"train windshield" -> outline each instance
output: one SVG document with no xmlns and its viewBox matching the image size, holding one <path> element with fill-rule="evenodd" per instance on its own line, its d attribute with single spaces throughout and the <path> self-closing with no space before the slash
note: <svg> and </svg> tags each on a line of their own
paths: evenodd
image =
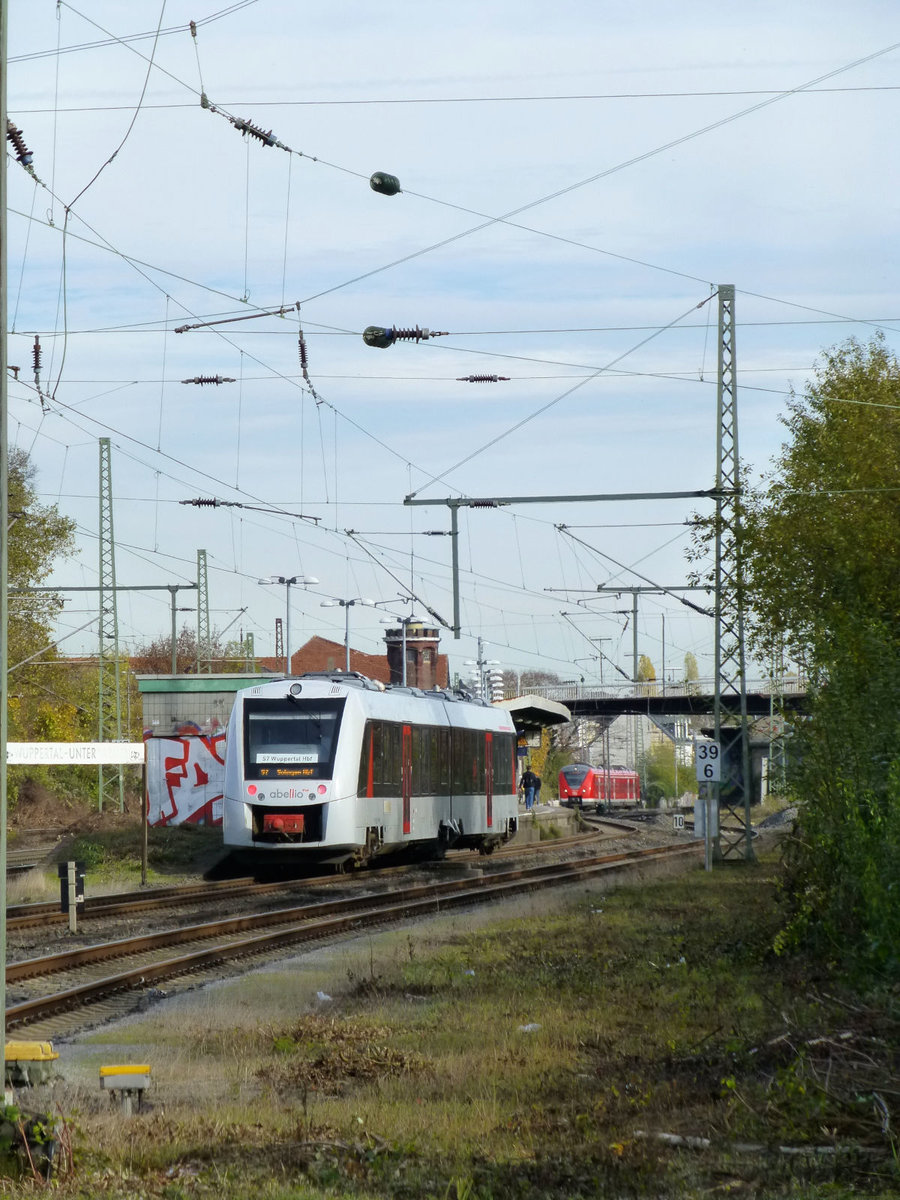
<svg viewBox="0 0 900 1200">
<path fill-rule="evenodd" d="M 298 699 L 251 700 L 245 701 L 245 777 L 250 778 L 329 778 L 332 774 L 339 729 L 345 701 L 341 699 Z"/>
<path fill-rule="evenodd" d="M 577 788 L 582 785 L 591 767 L 583 764 L 576 764 L 563 768 L 562 774 L 567 784 L 570 788 Z"/>
</svg>

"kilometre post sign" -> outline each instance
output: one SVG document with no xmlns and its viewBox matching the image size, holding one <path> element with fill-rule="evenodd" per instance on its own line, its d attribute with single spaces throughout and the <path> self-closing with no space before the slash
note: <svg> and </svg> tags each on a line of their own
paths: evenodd
<svg viewBox="0 0 900 1200">
<path fill-rule="evenodd" d="M 696 771 L 696 777 L 699 782 L 712 782 L 719 781 L 721 776 L 721 750 L 718 742 L 695 739 L 694 748 Z"/>
</svg>

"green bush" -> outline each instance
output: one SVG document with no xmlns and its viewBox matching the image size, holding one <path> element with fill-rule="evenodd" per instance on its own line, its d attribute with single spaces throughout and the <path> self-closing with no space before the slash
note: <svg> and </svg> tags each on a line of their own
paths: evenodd
<svg viewBox="0 0 900 1200">
<path fill-rule="evenodd" d="M 786 848 L 787 878 L 785 888 L 792 918 L 776 943 L 778 950 L 805 942 L 836 961 L 855 961 L 896 976 L 900 967 L 900 724 L 896 701 L 896 683 L 900 669 L 900 646 L 885 628 L 857 620 L 842 631 L 842 654 L 815 695 L 810 718 L 799 726 L 789 783 L 795 795 L 803 801 L 796 828 Z"/>
</svg>

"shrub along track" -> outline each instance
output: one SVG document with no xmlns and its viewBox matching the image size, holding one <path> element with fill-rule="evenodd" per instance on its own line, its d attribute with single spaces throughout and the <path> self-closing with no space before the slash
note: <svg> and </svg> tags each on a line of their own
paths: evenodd
<svg viewBox="0 0 900 1200">
<path fill-rule="evenodd" d="M 702 848 L 698 843 L 684 843 L 480 874 L 470 870 L 463 877 L 405 886 L 399 895 L 396 887 L 382 894 L 339 898 L 292 908 L 252 914 L 74 949 L 61 954 L 7 964 L 7 1028 L 29 1027 L 27 1037 L 39 1040 L 61 1036 L 134 1009 L 159 994 L 156 984 L 190 976 L 194 985 L 212 968 L 214 978 L 222 976 L 222 965 L 269 956 L 299 944 L 357 934 L 367 928 L 408 921 L 459 907 L 487 903 L 540 888 L 563 886 L 614 873 L 636 874 L 668 863 L 682 870 L 701 858 Z M 45 992 L 51 978 L 57 982 L 57 991 Z M 112 962 L 119 968 L 108 974 Z"/>
</svg>

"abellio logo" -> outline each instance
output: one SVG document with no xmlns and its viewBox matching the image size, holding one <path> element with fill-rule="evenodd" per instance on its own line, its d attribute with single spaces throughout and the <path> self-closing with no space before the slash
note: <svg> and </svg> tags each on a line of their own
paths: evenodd
<svg viewBox="0 0 900 1200">
<path fill-rule="evenodd" d="M 285 791 L 279 790 L 272 791 L 268 793 L 268 798 L 272 800 L 301 798 L 302 793 L 298 793 L 295 789 L 292 788 Z"/>
</svg>

